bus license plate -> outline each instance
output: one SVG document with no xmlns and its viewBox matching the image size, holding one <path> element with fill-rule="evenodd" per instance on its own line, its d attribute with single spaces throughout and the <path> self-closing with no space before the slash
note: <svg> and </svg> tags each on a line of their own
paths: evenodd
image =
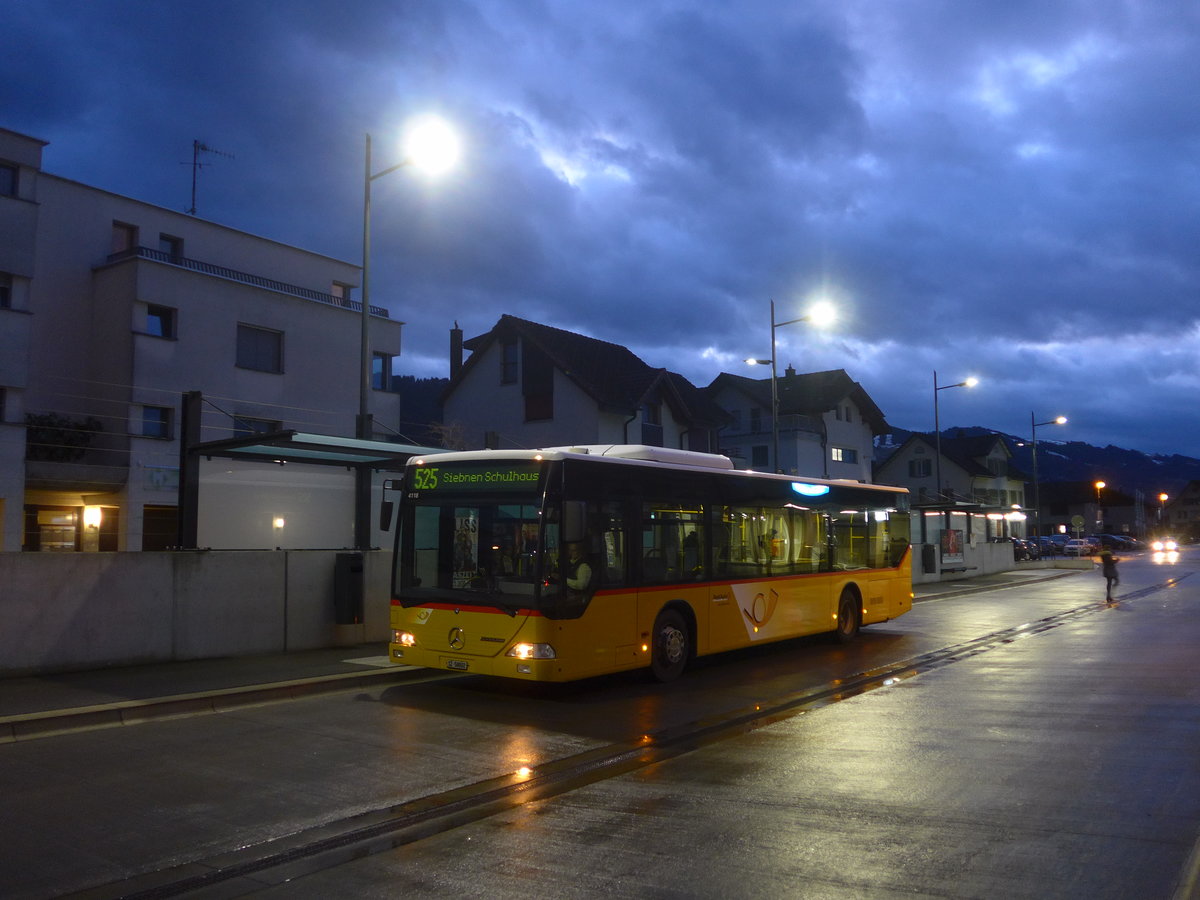
<svg viewBox="0 0 1200 900">
<path fill-rule="evenodd" d="M 469 669 L 469 662 L 465 660 L 453 659 L 448 659 L 446 662 L 446 668 L 464 671 Z"/>
</svg>

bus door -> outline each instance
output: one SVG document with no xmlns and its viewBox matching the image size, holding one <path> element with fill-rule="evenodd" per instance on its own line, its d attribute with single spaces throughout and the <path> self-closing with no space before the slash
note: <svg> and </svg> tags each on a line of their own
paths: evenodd
<svg viewBox="0 0 1200 900">
<path fill-rule="evenodd" d="M 708 652 L 708 619 L 712 602 L 711 563 L 704 506 L 697 503 L 647 499 L 642 502 L 639 557 L 640 561 L 637 620 L 642 635 L 649 634 L 660 610 L 671 603 L 686 607 L 696 624 L 696 643 L 698 652 Z"/>
</svg>

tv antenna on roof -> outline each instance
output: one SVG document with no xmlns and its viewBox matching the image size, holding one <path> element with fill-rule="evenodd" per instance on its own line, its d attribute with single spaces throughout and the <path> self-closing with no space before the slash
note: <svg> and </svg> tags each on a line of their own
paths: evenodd
<svg viewBox="0 0 1200 900">
<path fill-rule="evenodd" d="M 233 159 L 233 155 L 210 147 L 200 140 L 193 140 L 192 182 L 191 205 L 186 211 L 188 215 L 196 215 L 197 172 L 206 164 L 201 161 L 200 153 L 206 153 Z"/>
</svg>

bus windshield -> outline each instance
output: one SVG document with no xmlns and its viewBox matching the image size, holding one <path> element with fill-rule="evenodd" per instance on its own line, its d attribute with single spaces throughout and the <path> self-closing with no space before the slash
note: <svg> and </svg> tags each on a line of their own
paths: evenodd
<svg viewBox="0 0 1200 900">
<path fill-rule="evenodd" d="M 529 464 L 514 466 L 429 466 L 415 471 L 408 487 L 408 500 L 401 531 L 400 562 L 401 603 L 408 605 L 440 601 L 495 606 L 503 609 L 536 608 L 547 559 L 553 558 L 559 546 L 557 516 L 542 515 L 539 468 Z"/>
</svg>

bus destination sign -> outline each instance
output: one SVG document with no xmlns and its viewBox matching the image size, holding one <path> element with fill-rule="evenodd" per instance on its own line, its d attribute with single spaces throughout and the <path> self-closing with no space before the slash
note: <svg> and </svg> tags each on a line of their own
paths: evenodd
<svg viewBox="0 0 1200 900">
<path fill-rule="evenodd" d="M 517 463 L 511 464 L 497 463 L 447 466 L 429 465 L 415 468 L 412 473 L 411 486 L 416 491 L 441 493 L 481 491 L 485 492 L 504 491 L 518 492 L 535 490 L 539 484 L 540 470 L 538 465 Z"/>
</svg>

